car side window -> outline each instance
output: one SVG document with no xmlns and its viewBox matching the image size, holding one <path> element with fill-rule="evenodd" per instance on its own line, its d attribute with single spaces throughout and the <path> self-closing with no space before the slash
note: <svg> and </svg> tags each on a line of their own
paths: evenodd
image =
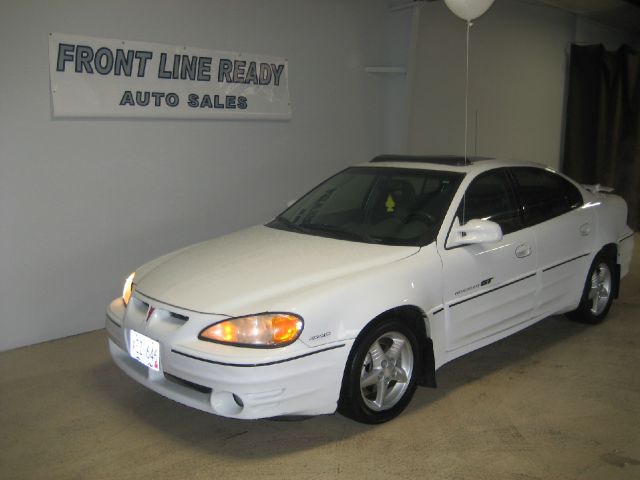
<svg viewBox="0 0 640 480">
<path fill-rule="evenodd" d="M 515 180 L 517 191 L 522 204 L 524 222 L 528 226 L 537 224 L 563 214 L 581 206 L 583 202 L 582 195 L 576 187 L 558 174 L 541 168 L 515 167 L 510 170 Z"/>
<path fill-rule="evenodd" d="M 517 230 L 521 227 L 518 208 L 513 195 L 509 180 L 504 169 L 496 169 L 481 174 L 471 182 L 459 207 L 457 214 L 462 224 L 474 219 L 490 220 L 499 224 L 504 235 Z"/>
</svg>

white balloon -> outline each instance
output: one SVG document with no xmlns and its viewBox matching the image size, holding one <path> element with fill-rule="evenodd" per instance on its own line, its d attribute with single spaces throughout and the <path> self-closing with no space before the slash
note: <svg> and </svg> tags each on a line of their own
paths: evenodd
<svg viewBox="0 0 640 480">
<path fill-rule="evenodd" d="M 444 0 L 449 9 L 457 16 L 467 21 L 470 21 L 477 18 L 486 12 L 490 8 L 494 1 L 495 0 Z"/>
</svg>

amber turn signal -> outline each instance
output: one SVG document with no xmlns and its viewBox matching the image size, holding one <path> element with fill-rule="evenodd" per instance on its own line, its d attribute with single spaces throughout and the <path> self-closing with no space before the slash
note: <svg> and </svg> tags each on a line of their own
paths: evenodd
<svg viewBox="0 0 640 480">
<path fill-rule="evenodd" d="M 126 278 L 124 286 L 122 296 L 125 305 L 127 305 L 132 295 L 133 287 L 133 281 L 135 277 L 135 272 L 133 272 Z"/>
<path fill-rule="evenodd" d="M 287 345 L 295 341 L 303 330 L 303 319 L 297 315 L 289 313 L 264 313 L 244 317 L 240 317 L 222 321 L 209 326 L 200 332 L 199 339 L 221 343 L 253 347 L 278 347 Z"/>
</svg>

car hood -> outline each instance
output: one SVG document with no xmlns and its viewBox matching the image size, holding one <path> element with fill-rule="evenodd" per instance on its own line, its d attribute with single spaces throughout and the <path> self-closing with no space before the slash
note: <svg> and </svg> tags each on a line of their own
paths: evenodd
<svg viewBox="0 0 640 480">
<path fill-rule="evenodd" d="M 188 310 L 234 316 L 270 310 L 268 300 L 306 287 L 405 258 L 418 251 L 419 247 L 377 245 L 322 237 L 280 230 L 264 226 L 256 226 L 183 249 L 150 262 L 136 271 L 136 289 L 148 297 Z"/>
</svg>

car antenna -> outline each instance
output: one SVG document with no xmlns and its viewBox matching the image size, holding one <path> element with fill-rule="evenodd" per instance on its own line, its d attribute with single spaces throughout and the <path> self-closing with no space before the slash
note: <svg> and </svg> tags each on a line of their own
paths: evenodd
<svg viewBox="0 0 640 480">
<path fill-rule="evenodd" d="M 474 156 L 478 157 L 478 150 L 477 152 L 478 142 L 478 109 L 476 109 L 475 112 L 475 119 L 474 140 Z"/>
</svg>

